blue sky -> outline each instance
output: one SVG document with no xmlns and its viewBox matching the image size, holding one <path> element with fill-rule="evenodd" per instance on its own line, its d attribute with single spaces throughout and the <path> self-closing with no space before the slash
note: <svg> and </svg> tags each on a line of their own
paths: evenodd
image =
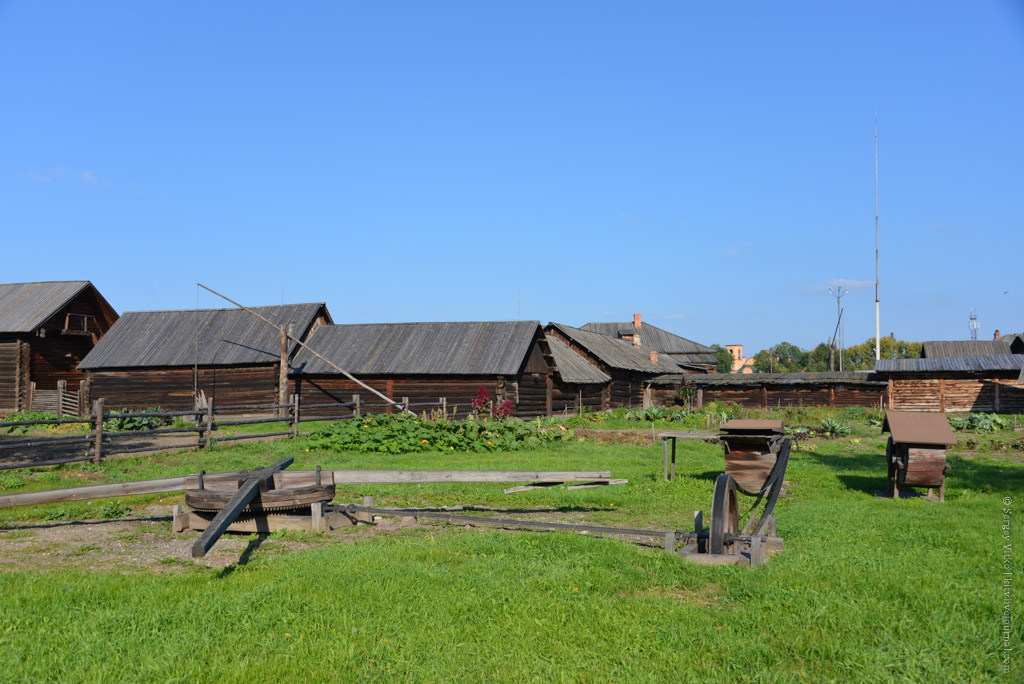
<svg viewBox="0 0 1024 684">
<path fill-rule="evenodd" d="M 748 354 L 784 339 L 807 348 L 825 340 L 835 325 L 835 301 L 824 291 L 837 277 L 847 282 L 845 336 L 852 344 L 874 336 L 874 120 L 879 132 L 882 332 L 911 340 L 968 338 L 968 310 L 977 308 L 982 337 L 1024 329 L 1024 4 L 1016 1 L 859 3 L 524 2 L 168 3 L 0 2 L 0 234 L 6 247 L 0 282 L 91 279 L 118 311 L 194 307 L 199 281 L 254 306 L 286 302 L 326 301 L 336 322 L 535 319 L 572 324 L 644 316 L 644 320 L 703 343 L 743 343 Z M 205 291 L 197 297 L 203 308 L 223 304 Z"/>
</svg>

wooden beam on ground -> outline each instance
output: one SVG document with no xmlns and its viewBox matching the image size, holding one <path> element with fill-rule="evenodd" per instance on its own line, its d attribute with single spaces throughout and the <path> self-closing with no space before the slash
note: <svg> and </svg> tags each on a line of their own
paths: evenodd
<svg viewBox="0 0 1024 684">
<path fill-rule="evenodd" d="M 610 471 L 502 471 L 416 470 L 335 470 L 321 472 L 333 474 L 335 485 L 358 484 L 450 483 L 506 483 L 583 482 L 610 479 Z M 180 491 L 186 488 L 186 476 L 179 476 L 147 480 L 0 495 L 0 508 L 23 506 Z M 245 470 L 223 473 L 208 473 L 205 477 L 212 483 L 219 479 L 237 479 L 246 475 Z M 287 471 L 292 476 L 315 475 L 315 471 Z"/>
</svg>

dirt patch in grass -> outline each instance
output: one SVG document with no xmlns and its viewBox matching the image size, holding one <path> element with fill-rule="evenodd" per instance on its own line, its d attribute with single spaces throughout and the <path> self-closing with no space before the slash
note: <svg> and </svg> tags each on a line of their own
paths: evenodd
<svg viewBox="0 0 1024 684">
<path fill-rule="evenodd" d="M 0 528 L 0 572 L 13 572 L 32 568 L 43 569 L 53 567 L 125 572 L 177 573 L 199 568 L 220 568 L 247 563 L 256 552 L 263 556 L 304 551 L 332 543 L 345 543 L 416 525 L 399 519 L 383 520 L 381 525 L 368 525 L 324 534 L 288 533 L 268 536 L 225 534 L 204 558 L 194 559 L 190 553 L 199 532 L 174 533 L 171 528 L 171 506 L 155 506 L 138 512 L 138 517 L 113 520 L 64 521 L 22 523 Z"/>
</svg>

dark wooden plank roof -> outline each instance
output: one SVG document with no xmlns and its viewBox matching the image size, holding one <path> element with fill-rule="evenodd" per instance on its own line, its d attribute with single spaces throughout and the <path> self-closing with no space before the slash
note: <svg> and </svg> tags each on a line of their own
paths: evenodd
<svg viewBox="0 0 1024 684">
<path fill-rule="evenodd" d="M 996 340 L 926 341 L 922 343 L 921 358 L 936 358 L 958 356 L 969 356 L 999 354 L 1022 353 L 1024 345 L 1024 341 L 1018 342 L 1018 335 L 1006 335 Z"/>
<path fill-rule="evenodd" d="M 648 353 L 634 347 L 631 343 L 606 335 L 556 323 L 549 323 L 547 330 L 559 332 L 587 351 L 610 368 L 660 374 L 678 372 L 679 367 L 669 359 L 660 355 L 657 363 L 651 361 Z"/>
<path fill-rule="evenodd" d="M 808 372 L 804 373 L 694 374 L 685 375 L 687 382 L 701 386 L 788 385 L 812 385 L 817 384 L 885 386 L 885 381 L 874 373 L 860 372 Z M 660 385 L 671 385 L 678 384 L 683 376 L 676 374 L 670 374 L 652 379 L 651 384 Z"/>
<path fill-rule="evenodd" d="M 310 347 L 345 370 L 356 375 L 518 375 L 533 344 L 542 334 L 539 321 L 512 321 L 508 322 L 441 322 L 335 325 L 319 327 L 308 341 Z M 336 370 L 303 349 L 297 353 L 291 365 L 294 373 L 307 375 L 336 374 Z"/>
<path fill-rule="evenodd" d="M 677 335 L 653 325 L 641 322 L 639 331 L 642 347 L 670 354 L 709 354 L 714 358 L 714 349 Z M 622 335 L 634 335 L 637 331 L 632 322 L 590 322 L 581 327 L 582 330 L 599 333 L 620 339 Z"/>
<path fill-rule="evenodd" d="M 280 333 L 248 312 L 235 308 L 221 309 L 126 312 L 121 317 L 78 366 L 80 370 L 116 368 L 203 366 L 229 366 L 276 363 L 280 357 Z M 294 334 L 301 339 L 321 312 L 329 322 L 330 317 L 323 302 L 279 306 L 249 307 L 279 326 L 294 325 Z M 294 352 L 295 343 L 291 341 L 289 353 Z"/>
<path fill-rule="evenodd" d="M 56 281 L 46 282 L 0 284 L 0 333 L 11 333 L 32 332 L 60 310 L 85 289 L 92 287 L 90 281 Z"/>
<path fill-rule="evenodd" d="M 572 350 L 557 338 L 551 335 L 547 335 L 547 341 L 556 365 L 559 376 L 563 382 L 571 384 L 603 384 L 611 380 L 611 376 L 607 375 L 580 355 Z"/>
<path fill-rule="evenodd" d="M 1024 360 L 1024 355 L 1006 354 L 989 354 L 985 355 L 959 356 L 889 360 L 884 359 L 876 361 L 875 368 L 876 373 L 887 374 L 937 372 L 959 372 L 978 373 L 1000 371 L 1020 371 Z"/>
</svg>

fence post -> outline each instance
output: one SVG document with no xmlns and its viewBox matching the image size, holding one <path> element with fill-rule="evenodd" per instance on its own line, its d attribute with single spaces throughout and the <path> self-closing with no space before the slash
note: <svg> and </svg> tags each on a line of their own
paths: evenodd
<svg viewBox="0 0 1024 684">
<path fill-rule="evenodd" d="M 101 460 L 102 452 L 103 424 L 104 398 L 99 398 L 94 403 L 94 421 L 95 431 L 93 461 L 94 465 L 99 465 Z"/>
<path fill-rule="evenodd" d="M 63 418 L 64 414 L 64 396 L 66 392 L 66 380 L 58 380 L 57 385 L 57 412 L 58 418 Z"/>
<path fill-rule="evenodd" d="M 213 410 L 213 403 L 212 400 L 207 402 L 206 411 L 206 440 L 205 438 L 204 448 L 210 448 L 212 445 L 213 437 L 212 437 L 214 413 Z"/>
<path fill-rule="evenodd" d="M 292 408 L 293 415 L 292 436 L 292 440 L 298 437 L 299 422 L 300 400 L 298 392 L 293 395 Z"/>
<path fill-rule="evenodd" d="M 408 412 L 409 410 L 409 398 L 407 397 L 403 397 L 402 399 L 402 403 L 404 411 L 404 412 Z"/>
</svg>

